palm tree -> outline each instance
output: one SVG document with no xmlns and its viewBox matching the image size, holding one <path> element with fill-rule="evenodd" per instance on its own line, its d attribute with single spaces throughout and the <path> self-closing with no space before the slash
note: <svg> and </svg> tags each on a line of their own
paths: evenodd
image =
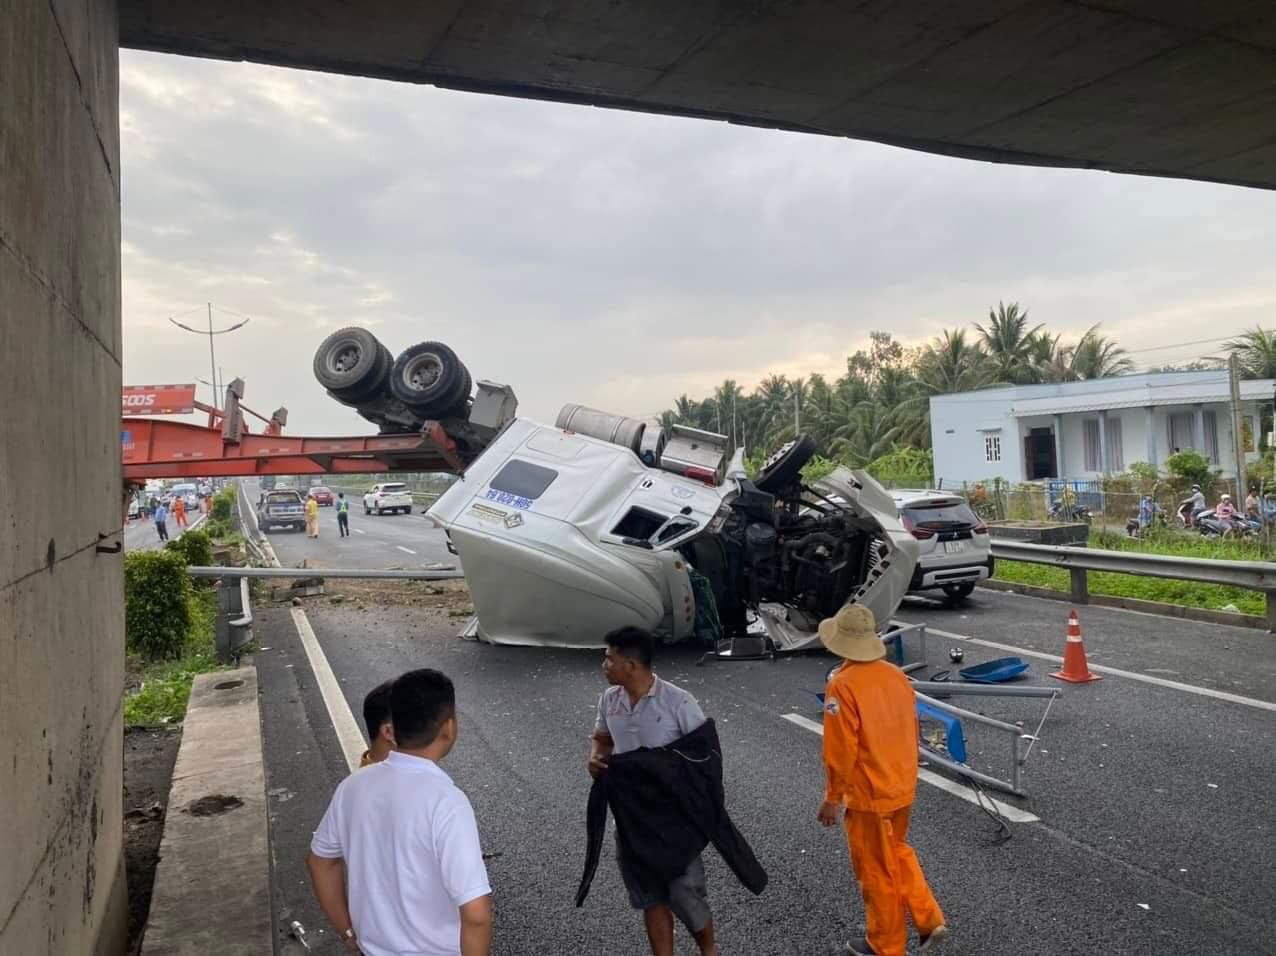
<svg viewBox="0 0 1276 956">
<path fill-rule="evenodd" d="M 699 418 L 699 403 L 692 401 L 684 392 L 675 402 L 673 413 L 677 423 L 698 426 Z"/>
<path fill-rule="evenodd" d="M 1006 383 L 1023 384 L 1034 382 L 1037 377 L 1032 361 L 1035 345 L 1034 340 L 1042 328 L 1041 324 L 1028 328 L 1028 311 L 1020 309 L 1018 302 L 1007 305 L 999 302 L 997 310 L 990 310 L 987 326 L 976 324 L 984 348 L 991 360 L 995 379 Z"/>
<path fill-rule="evenodd" d="M 1133 371 L 1135 367 L 1125 350 L 1113 340 L 1099 333 L 1100 324 L 1096 324 L 1086 331 L 1076 345 L 1072 347 L 1069 364 L 1075 380 L 1103 378 L 1126 374 Z"/>
<path fill-rule="evenodd" d="M 1235 355 L 1237 359 L 1241 377 L 1246 379 L 1265 378 L 1276 378 L 1276 333 L 1256 325 L 1252 330 L 1245 331 L 1237 338 L 1226 343 L 1223 347 L 1228 356 Z"/>
<path fill-rule="evenodd" d="M 899 428 L 891 423 L 889 411 L 871 401 L 866 401 L 855 407 L 833 436 L 831 447 L 834 452 L 855 467 L 860 468 L 890 451 L 899 433 Z"/>
</svg>

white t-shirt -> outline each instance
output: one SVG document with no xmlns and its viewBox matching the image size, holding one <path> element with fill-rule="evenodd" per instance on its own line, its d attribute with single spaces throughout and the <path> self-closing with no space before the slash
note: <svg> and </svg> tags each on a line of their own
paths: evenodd
<svg viewBox="0 0 1276 956">
<path fill-rule="evenodd" d="M 491 892 L 482 856 L 476 821 L 467 797 L 435 762 L 393 751 L 384 762 L 359 770 L 340 783 L 312 840 L 311 849 L 316 856 L 346 861 L 349 911 L 360 947 L 367 956 L 458 956 L 460 949 L 460 906 Z"/>
</svg>

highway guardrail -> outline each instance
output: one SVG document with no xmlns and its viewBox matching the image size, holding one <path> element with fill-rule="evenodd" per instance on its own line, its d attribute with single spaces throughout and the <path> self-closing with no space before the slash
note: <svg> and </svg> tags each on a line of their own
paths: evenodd
<svg viewBox="0 0 1276 956">
<path fill-rule="evenodd" d="M 1088 572 L 1098 571 L 1202 582 L 1260 591 L 1266 595 L 1266 618 L 1269 630 L 1276 630 L 1276 563 L 1223 560 L 1060 546 L 1051 546 L 994 539 L 991 546 L 994 558 L 1066 568 L 1070 571 L 1072 600 L 1080 604 L 1089 603 Z"/>
</svg>

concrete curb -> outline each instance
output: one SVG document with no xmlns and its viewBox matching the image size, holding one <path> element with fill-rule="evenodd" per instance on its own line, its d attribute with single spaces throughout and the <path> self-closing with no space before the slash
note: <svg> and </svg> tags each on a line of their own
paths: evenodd
<svg viewBox="0 0 1276 956">
<path fill-rule="evenodd" d="M 1088 598 L 1088 605 L 1122 609 L 1186 620 L 1266 630 L 1267 624 L 1264 617 L 1220 610 L 1198 608 L 1160 602 L 1095 594 L 1091 592 Z M 980 588 L 1060 601 L 1066 603 L 1075 603 L 1069 592 L 1037 586 L 994 580 L 986 580 L 979 583 Z"/>
<path fill-rule="evenodd" d="M 268 826 L 256 670 L 250 666 L 198 676 L 193 685 L 174 771 L 148 923 L 142 949 L 143 956 L 259 956 L 273 951 Z"/>
</svg>

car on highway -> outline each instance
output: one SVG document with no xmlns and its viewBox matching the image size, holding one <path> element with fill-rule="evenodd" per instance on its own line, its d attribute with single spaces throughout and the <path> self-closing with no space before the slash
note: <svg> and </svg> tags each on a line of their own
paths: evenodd
<svg viewBox="0 0 1276 956">
<path fill-rule="evenodd" d="M 364 514 L 410 513 L 413 505 L 413 497 L 406 484 L 399 482 L 388 482 L 374 485 L 363 497 Z"/>
<path fill-rule="evenodd" d="M 320 507 L 333 506 L 335 500 L 335 496 L 331 490 L 325 486 L 319 485 L 315 485 L 310 488 L 308 494 L 314 498 Z"/>
<path fill-rule="evenodd" d="M 287 527 L 296 530 L 305 530 L 304 502 L 300 494 L 296 490 L 284 489 L 277 489 L 263 492 L 259 500 L 257 510 L 258 525 L 263 532 L 269 532 L 272 528 Z"/>
<path fill-rule="evenodd" d="M 169 490 L 170 496 L 174 498 L 180 497 L 188 511 L 199 509 L 200 499 L 197 485 L 193 483 L 180 483 L 172 486 Z"/>
<path fill-rule="evenodd" d="M 992 577 L 994 566 L 988 528 L 961 496 L 936 490 L 916 489 L 898 489 L 891 491 L 903 525 L 918 543 L 918 559 L 909 586 L 910 592 L 941 590 L 950 600 L 964 600 L 972 593 L 977 583 Z"/>
</svg>

